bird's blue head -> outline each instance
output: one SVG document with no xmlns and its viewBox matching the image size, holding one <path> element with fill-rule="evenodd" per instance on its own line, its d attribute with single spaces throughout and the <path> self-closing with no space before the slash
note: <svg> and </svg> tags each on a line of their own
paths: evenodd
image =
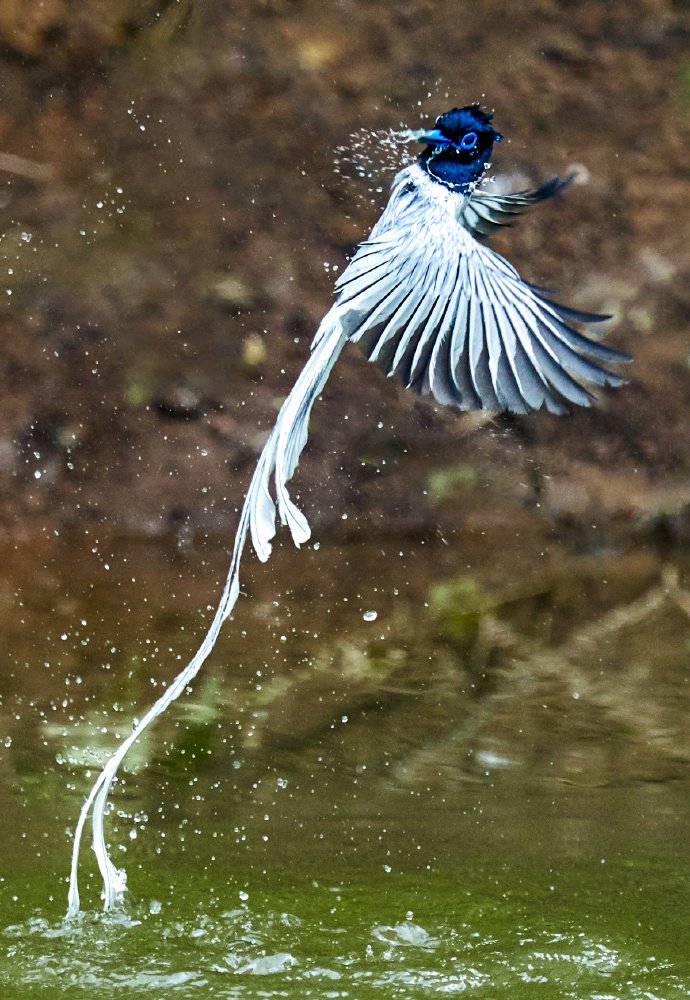
<svg viewBox="0 0 690 1000">
<path fill-rule="evenodd" d="M 494 142 L 501 142 L 502 136 L 491 127 L 492 114 L 483 111 L 478 103 L 469 106 L 449 110 L 436 119 L 435 128 L 423 131 L 415 136 L 418 142 L 425 143 L 426 147 L 419 157 L 419 163 L 431 178 L 456 192 L 465 194 L 479 181 L 490 159 Z"/>
</svg>

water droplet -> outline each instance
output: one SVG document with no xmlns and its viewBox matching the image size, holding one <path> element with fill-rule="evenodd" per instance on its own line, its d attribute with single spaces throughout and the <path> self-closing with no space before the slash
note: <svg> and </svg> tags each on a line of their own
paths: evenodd
<svg viewBox="0 0 690 1000">
<path fill-rule="evenodd" d="M 372 622 L 376 620 L 378 616 L 377 612 L 373 610 L 370 610 L 363 613 L 363 620 L 367 622 Z"/>
</svg>

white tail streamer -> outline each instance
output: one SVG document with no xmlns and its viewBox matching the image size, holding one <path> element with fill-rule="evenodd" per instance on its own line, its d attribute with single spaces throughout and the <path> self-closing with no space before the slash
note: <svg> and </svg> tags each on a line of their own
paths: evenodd
<svg viewBox="0 0 690 1000">
<path fill-rule="evenodd" d="M 232 612 L 240 592 L 239 568 L 248 534 L 259 559 L 266 562 L 271 552 L 271 541 L 275 534 L 276 505 L 270 493 L 270 480 L 273 473 L 278 513 L 282 524 L 287 525 L 297 546 L 307 541 L 311 534 L 307 520 L 290 498 L 286 484 L 293 474 L 307 439 L 309 415 L 314 402 L 320 393 L 346 340 L 339 321 L 338 311 L 335 307 L 324 319 L 314 340 L 311 353 L 293 388 L 282 406 L 271 434 L 261 453 L 242 508 L 225 586 L 212 622 L 200 646 L 190 661 L 116 749 L 103 768 L 83 804 L 75 830 L 71 863 L 67 916 L 75 917 L 79 911 L 78 869 L 82 836 L 90 813 L 92 822 L 92 843 L 103 882 L 104 910 L 109 911 L 122 904 L 126 887 L 126 873 L 114 865 L 109 855 L 105 837 L 104 822 L 109 793 L 119 768 L 131 747 L 149 727 L 185 689 L 196 676 L 213 649 L 223 624 Z"/>
</svg>

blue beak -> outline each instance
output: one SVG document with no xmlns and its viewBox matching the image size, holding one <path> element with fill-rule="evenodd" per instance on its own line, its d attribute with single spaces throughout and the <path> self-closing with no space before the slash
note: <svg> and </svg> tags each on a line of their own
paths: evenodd
<svg viewBox="0 0 690 1000">
<path fill-rule="evenodd" d="M 422 131 L 415 136 L 415 140 L 421 143 L 425 143 L 431 145 L 442 145 L 446 146 L 454 144 L 447 137 L 443 135 L 439 129 L 433 129 L 428 131 Z"/>
</svg>

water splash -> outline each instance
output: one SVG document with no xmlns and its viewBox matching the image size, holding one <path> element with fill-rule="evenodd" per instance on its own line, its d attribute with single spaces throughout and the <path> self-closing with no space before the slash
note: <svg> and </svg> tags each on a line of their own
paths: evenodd
<svg viewBox="0 0 690 1000">
<path fill-rule="evenodd" d="M 355 178 L 366 182 L 366 188 L 355 196 L 359 202 L 375 203 L 386 187 L 385 179 L 414 160 L 414 151 L 409 145 L 420 133 L 406 128 L 374 130 L 364 128 L 350 134 L 349 143 L 336 147 L 334 161 L 334 172 L 347 180 Z"/>
</svg>

